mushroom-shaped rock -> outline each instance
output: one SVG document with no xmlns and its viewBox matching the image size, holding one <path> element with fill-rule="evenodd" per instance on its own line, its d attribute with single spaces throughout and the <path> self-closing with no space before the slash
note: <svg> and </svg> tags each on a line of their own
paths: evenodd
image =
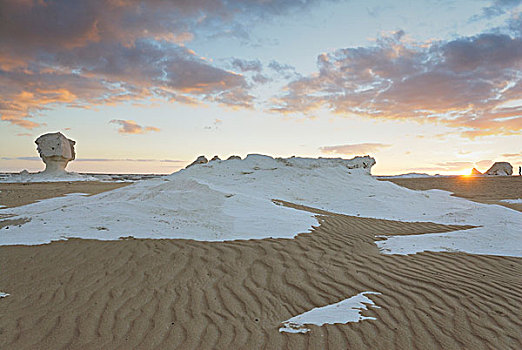
<svg viewBox="0 0 522 350">
<path fill-rule="evenodd" d="M 482 175 L 482 173 L 475 168 L 473 168 L 471 172 L 471 175 Z"/>
<path fill-rule="evenodd" d="M 210 161 L 222 160 L 218 157 L 220 156 L 215 155 Z"/>
<path fill-rule="evenodd" d="M 227 160 L 238 159 L 236 160 L 241 160 L 241 157 L 236 155 L 233 155 L 228 158 L 227 159 Z"/>
<path fill-rule="evenodd" d="M 186 168 L 188 168 L 194 165 L 199 164 L 204 164 L 208 163 L 208 159 L 204 156 L 202 155 L 203 156 L 199 156 L 193 163 L 189 164 Z"/>
<path fill-rule="evenodd" d="M 42 135 L 35 140 L 39 154 L 46 166 L 46 167 L 43 173 L 48 174 L 57 175 L 66 174 L 65 168 L 70 161 L 75 159 L 75 151 L 74 149 L 75 141 L 69 139 L 59 132 L 54 133 L 49 133 Z"/>
<path fill-rule="evenodd" d="M 505 175 L 509 176 L 513 174 L 513 169 L 512 165 L 508 162 L 495 162 L 485 173 L 485 175 Z"/>
</svg>

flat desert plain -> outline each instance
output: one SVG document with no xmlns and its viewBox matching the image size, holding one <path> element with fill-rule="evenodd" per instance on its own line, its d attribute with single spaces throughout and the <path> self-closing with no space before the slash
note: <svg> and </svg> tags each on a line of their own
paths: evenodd
<svg viewBox="0 0 522 350">
<path fill-rule="evenodd" d="M 503 200 L 514 200 L 522 198 L 522 176 L 454 176 L 452 177 L 436 177 L 414 178 L 394 178 L 386 180 L 401 186 L 416 190 L 421 190 L 438 189 L 452 192 L 454 196 L 460 197 L 483 203 L 503 205 L 522 212 L 522 203 L 513 203 L 503 202 Z"/>
<path fill-rule="evenodd" d="M 281 204 L 316 213 L 319 224 L 309 233 L 303 233 L 293 239 L 271 239 L 213 242 L 172 239 L 122 239 L 118 241 L 104 241 L 71 239 L 38 246 L 0 246 L 0 291 L 10 294 L 0 299 L 0 349 L 474 349 L 522 349 L 522 258 L 442 252 L 425 252 L 412 255 L 383 255 L 374 244 L 379 235 L 407 235 L 460 230 L 468 227 L 421 222 L 410 223 L 342 215 L 286 203 Z M 392 182 L 414 189 L 437 188 L 452 191 L 455 195 L 483 202 L 521 198 L 521 177 L 493 178 L 453 178 L 397 179 Z M 283 321 L 318 307 L 336 303 L 364 291 L 377 292 L 370 296 L 375 305 L 362 312 L 363 316 L 376 318 L 342 324 L 309 325 L 308 333 L 288 333 L 279 331 Z M 36 200 L 75 192 L 96 193 L 113 189 L 123 184 L 89 183 L 0 184 L 0 204 L 10 207 L 27 204 Z M 20 224 L 7 220 L 2 221 L 2 226 Z"/>
</svg>

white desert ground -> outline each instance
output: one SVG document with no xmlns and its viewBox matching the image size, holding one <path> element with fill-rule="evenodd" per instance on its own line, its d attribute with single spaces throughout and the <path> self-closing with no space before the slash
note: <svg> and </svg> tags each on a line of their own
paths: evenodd
<svg viewBox="0 0 522 350">
<path fill-rule="evenodd" d="M 0 183 L 0 276 L 0 349 L 429 349 L 522 349 L 522 216 L 521 212 L 522 177 L 510 176 L 376 179 L 369 174 L 373 159 L 361 156 L 352 160 L 291 158 L 279 159 L 253 154 L 242 160 L 215 161 L 191 167 L 168 176 L 130 183 L 97 181 L 30 183 Z"/>
</svg>

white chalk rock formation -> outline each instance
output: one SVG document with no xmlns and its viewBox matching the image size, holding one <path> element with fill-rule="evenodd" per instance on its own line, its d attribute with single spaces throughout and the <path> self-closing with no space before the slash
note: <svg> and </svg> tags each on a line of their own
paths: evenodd
<svg viewBox="0 0 522 350">
<path fill-rule="evenodd" d="M 519 212 L 502 206 L 478 203 L 451 196 L 447 191 L 413 191 L 386 181 L 379 181 L 370 175 L 368 165 L 374 162 L 368 157 L 350 159 L 326 159 L 294 158 L 280 159 L 259 155 L 249 155 L 243 160 L 220 161 L 191 167 L 162 178 L 143 181 L 115 190 L 91 196 L 69 196 L 43 201 L 26 206 L 2 209 L 2 214 L 15 215 L 12 219 L 31 218 L 26 224 L 0 229 L 0 245 L 29 244 L 43 244 L 70 237 L 106 240 L 117 240 L 123 236 L 151 239 L 184 239 L 216 241 L 273 238 L 292 238 L 301 233 L 314 235 L 313 228 L 318 225 L 318 219 L 314 211 L 298 210 L 280 205 L 284 201 L 346 215 L 415 222 L 426 221 L 444 224 L 472 225 L 476 228 L 466 230 L 418 235 L 404 235 L 380 237 L 377 246 L 384 254 L 412 254 L 424 251 L 444 251 L 522 257 L 522 223 Z M 100 224 L 107 230 L 99 230 Z"/>
<path fill-rule="evenodd" d="M 222 160 L 218 157 L 220 156 L 215 155 L 210 161 Z"/>
<path fill-rule="evenodd" d="M 67 138 L 60 132 L 50 133 L 42 135 L 35 140 L 39 154 L 46 166 L 43 174 L 56 175 L 65 175 L 66 173 L 65 168 L 70 161 L 75 159 L 75 151 L 74 149 L 75 141 Z"/>
<path fill-rule="evenodd" d="M 208 163 L 208 159 L 204 156 L 200 156 L 193 162 L 186 167 L 187 168 L 188 168 L 194 165 L 199 164 L 204 164 Z"/>
<path fill-rule="evenodd" d="M 228 158 L 226 159 L 228 160 L 232 160 L 234 159 L 241 160 L 241 157 L 236 155 L 233 155 Z"/>
<path fill-rule="evenodd" d="M 471 172 L 471 175 L 482 175 L 482 173 L 475 168 L 473 168 Z"/>
<path fill-rule="evenodd" d="M 512 165 L 508 162 L 495 162 L 491 167 L 491 168 L 487 170 L 484 174 L 487 175 L 500 175 L 511 176 L 513 173 L 513 169 Z"/>
</svg>

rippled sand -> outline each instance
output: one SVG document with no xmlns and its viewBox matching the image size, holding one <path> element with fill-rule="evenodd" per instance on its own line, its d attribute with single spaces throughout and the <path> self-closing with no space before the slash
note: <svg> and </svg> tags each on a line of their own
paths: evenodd
<svg viewBox="0 0 522 350">
<path fill-rule="evenodd" d="M 217 243 L 180 240 L 140 240 L 130 239 L 108 242 L 75 239 L 39 246 L 0 246 L 0 290 L 11 295 L 0 300 L 0 348 L 5 349 L 152 349 L 405 349 L 513 349 L 522 347 L 521 327 L 522 293 L 521 287 L 522 259 L 457 253 L 423 253 L 410 256 L 381 255 L 374 243 L 378 235 L 442 232 L 466 228 L 428 223 L 411 223 L 363 218 L 334 214 L 285 203 L 301 210 L 309 210 L 319 215 L 320 226 L 291 240 L 271 239 Z M 314 308 L 338 302 L 363 291 L 381 292 L 370 297 L 378 306 L 362 313 L 377 319 L 353 323 L 309 327 L 311 332 L 304 334 L 279 333 L 280 322 Z M 84 189 L 71 192 L 89 192 Z"/>
</svg>

